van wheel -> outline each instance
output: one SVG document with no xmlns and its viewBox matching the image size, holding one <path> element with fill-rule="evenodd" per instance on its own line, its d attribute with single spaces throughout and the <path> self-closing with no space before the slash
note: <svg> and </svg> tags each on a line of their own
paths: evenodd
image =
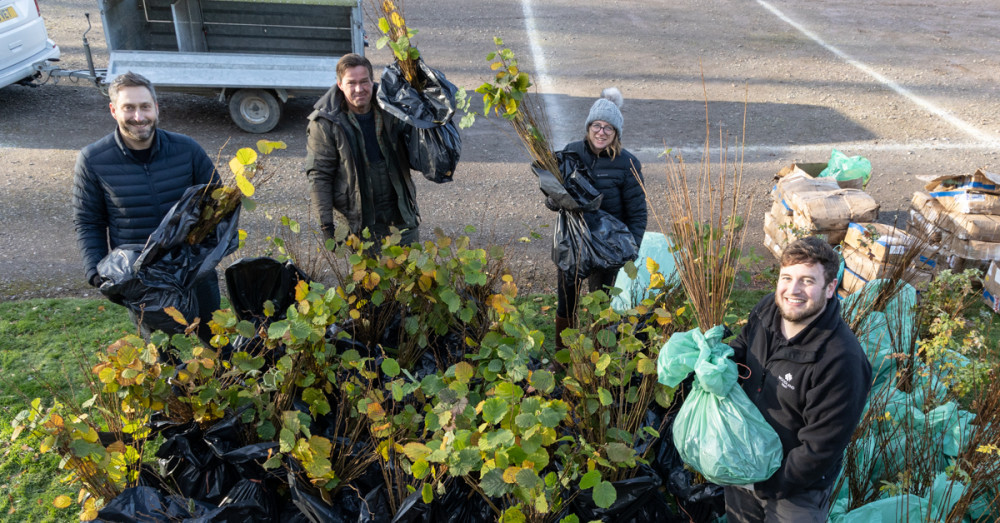
<svg viewBox="0 0 1000 523">
<path fill-rule="evenodd" d="M 231 97 L 229 101 L 229 107 L 231 118 L 238 127 L 250 133 L 265 133 L 273 129 L 279 121 L 282 113 L 282 104 L 271 91 L 260 89 L 239 89 Z"/>
</svg>

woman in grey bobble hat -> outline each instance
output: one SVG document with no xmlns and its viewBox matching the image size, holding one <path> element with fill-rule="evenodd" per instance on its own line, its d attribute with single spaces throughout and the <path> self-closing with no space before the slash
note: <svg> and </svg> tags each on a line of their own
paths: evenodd
<svg viewBox="0 0 1000 523">
<path fill-rule="evenodd" d="M 647 225 L 647 207 L 642 182 L 641 164 L 638 159 L 622 147 L 623 118 L 620 108 L 623 103 L 623 96 L 617 88 L 612 87 L 603 90 L 600 98 L 593 103 L 584 125 L 585 135 L 583 140 L 569 143 L 562 152 L 575 153 L 585 168 L 577 171 L 588 175 L 592 184 L 603 196 L 600 208 L 623 222 L 634 238 L 636 246 L 640 244 Z M 561 332 L 575 321 L 577 302 L 582 282 L 581 278 L 569 271 L 560 270 L 558 276 L 556 323 L 556 346 L 562 348 Z M 595 270 L 588 276 L 589 288 L 593 291 L 613 284 L 619 267 L 602 270 Z"/>
</svg>

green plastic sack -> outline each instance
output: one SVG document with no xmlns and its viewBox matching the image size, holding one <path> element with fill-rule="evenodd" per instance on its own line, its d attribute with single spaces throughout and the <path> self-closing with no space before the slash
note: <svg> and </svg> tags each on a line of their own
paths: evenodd
<svg viewBox="0 0 1000 523">
<path fill-rule="evenodd" d="M 949 480 L 946 474 L 942 473 L 935 477 L 928 497 L 921 497 L 910 493 L 881 499 L 843 514 L 846 503 L 842 501 L 831 509 L 828 520 L 832 523 L 863 523 L 913 521 L 944 521 L 964 493 L 966 486 L 959 481 Z"/>
<path fill-rule="evenodd" d="M 687 332 L 673 334 L 661 350 L 657 362 L 659 382 L 674 388 L 691 373 L 695 373 L 694 383 L 675 419 L 672 430 L 674 443 L 682 460 L 702 474 L 710 482 L 719 485 L 741 485 L 752 484 L 770 478 L 780 466 L 783 458 L 782 445 L 777 434 L 737 383 L 738 373 L 736 365 L 732 360 L 733 349 L 721 341 L 724 330 L 722 326 L 716 326 L 704 334 L 697 328 Z"/>
<path fill-rule="evenodd" d="M 820 173 L 818 177 L 831 177 L 839 181 L 854 180 L 854 179 L 863 178 L 862 184 L 866 186 L 870 178 L 872 169 L 871 162 L 866 158 L 862 156 L 858 156 L 848 157 L 838 150 L 833 148 L 827 167 Z"/>
</svg>

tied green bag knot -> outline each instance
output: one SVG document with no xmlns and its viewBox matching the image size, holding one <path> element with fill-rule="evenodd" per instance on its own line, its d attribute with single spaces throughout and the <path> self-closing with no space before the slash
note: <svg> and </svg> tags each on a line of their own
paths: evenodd
<svg viewBox="0 0 1000 523">
<path fill-rule="evenodd" d="M 707 480 L 718 485 L 745 485 L 769 479 L 780 466 L 783 458 L 782 446 L 777 434 L 737 383 L 738 375 L 737 365 L 731 359 L 734 353 L 731 347 L 721 342 L 725 327 L 719 325 L 703 333 L 697 328 L 686 332 L 673 334 L 661 350 L 657 361 L 658 381 L 668 386 L 676 387 L 694 371 L 695 377 L 694 383 L 674 421 L 672 432 L 674 443 L 682 460 L 702 474 Z"/>
</svg>

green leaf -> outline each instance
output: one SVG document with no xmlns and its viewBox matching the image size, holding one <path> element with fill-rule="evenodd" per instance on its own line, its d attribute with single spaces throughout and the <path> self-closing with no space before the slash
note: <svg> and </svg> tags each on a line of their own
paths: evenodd
<svg viewBox="0 0 1000 523">
<path fill-rule="evenodd" d="M 579 485 L 580 489 L 583 490 L 591 488 L 598 484 L 601 480 L 601 474 L 599 470 L 595 469 L 586 473 L 581 477 Z"/>
<path fill-rule="evenodd" d="M 417 442 L 411 442 L 404 445 L 403 450 L 404 454 L 412 461 L 416 461 L 424 458 L 431 453 L 431 449 L 425 444 Z"/>
<path fill-rule="evenodd" d="M 550 407 L 543 407 L 538 415 L 539 422 L 544 426 L 548 428 L 555 428 L 566 416 L 567 410 Z"/>
<path fill-rule="evenodd" d="M 433 489 L 430 483 L 425 483 L 422 488 L 421 497 L 425 504 L 430 504 L 433 500 L 434 496 L 433 495 Z"/>
<path fill-rule="evenodd" d="M 384 33 L 389 33 L 390 25 L 387 19 L 383 17 L 378 19 L 378 29 Z"/>
<path fill-rule="evenodd" d="M 593 488 L 593 498 L 595 505 L 601 508 L 608 508 L 617 500 L 617 493 L 614 486 L 609 481 L 602 481 Z"/>
<path fill-rule="evenodd" d="M 452 289 L 448 288 L 442 290 L 439 295 L 441 299 L 448 307 L 449 312 L 453 314 L 459 310 L 461 306 L 461 299 Z"/>
<path fill-rule="evenodd" d="M 517 402 L 524 394 L 523 389 L 515 384 L 507 382 L 500 382 L 495 389 L 496 397 L 503 399 L 509 402 Z"/>
<path fill-rule="evenodd" d="M 634 449 L 625 444 L 616 442 L 606 444 L 606 451 L 609 459 L 615 463 L 625 463 L 633 461 L 636 455 Z"/>
<path fill-rule="evenodd" d="M 492 424 L 496 424 L 501 421 L 508 411 L 509 407 L 507 402 L 500 398 L 495 397 L 489 399 L 484 402 L 482 411 L 483 419 Z"/>
<path fill-rule="evenodd" d="M 537 416 L 533 413 L 525 412 L 520 412 L 515 418 L 515 422 L 517 426 L 523 429 L 526 429 L 534 425 L 538 422 Z"/>
<path fill-rule="evenodd" d="M 289 452 L 294 448 L 296 440 L 293 432 L 287 428 L 282 428 L 279 434 L 279 450 L 284 453 Z"/>
<path fill-rule="evenodd" d="M 597 333 L 597 340 L 602 346 L 611 348 L 615 347 L 616 343 L 616 337 L 614 332 L 608 329 L 603 329 Z"/>
<path fill-rule="evenodd" d="M 274 424 L 270 421 L 262 421 L 257 427 L 257 432 L 260 437 L 262 441 L 269 441 L 273 440 L 276 430 Z"/>
<path fill-rule="evenodd" d="M 507 493 L 510 488 L 504 481 L 502 471 L 498 469 L 492 469 L 482 476 L 479 486 L 487 496 L 494 498 L 498 498 Z"/>
<path fill-rule="evenodd" d="M 398 363 L 395 359 L 387 358 L 382 361 L 381 365 L 381 369 L 384 374 L 390 377 L 395 377 L 399 375 L 400 371 L 400 367 Z"/>
<path fill-rule="evenodd" d="M 482 464 L 482 458 L 478 449 L 474 448 L 461 449 L 457 454 L 452 454 L 452 458 L 450 465 L 449 473 L 455 477 L 468 475 L 471 472 L 480 468 Z"/>
<path fill-rule="evenodd" d="M 515 478 L 518 485 L 519 486 L 530 490 L 536 488 L 542 481 L 540 477 L 530 468 L 523 468 L 516 473 Z"/>
<path fill-rule="evenodd" d="M 421 459 L 414 462 L 411 466 L 411 473 L 415 478 L 419 479 L 423 479 L 429 471 L 430 469 L 429 463 L 425 460 Z"/>
<path fill-rule="evenodd" d="M 545 370 L 537 370 L 532 373 L 529 382 L 532 387 L 541 392 L 546 393 L 553 392 L 555 385 L 555 380 L 552 372 Z"/>
<path fill-rule="evenodd" d="M 506 429 L 502 429 L 493 432 L 489 432 L 483 435 L 479 442 L 479 448 L 484 451 L 492 450 L 502 446 L 505 446 L 513 444 L 515 440 L 512 432 Z"/>
<path fill-rule="evenodd" d="M 627 276 L 632 280 L 636 279 L 638 275 L 638 269 L 633 261 L 628 261 L 623 267 Z"/>
<path fill-rule="evenodd" d="M 467 362 L 463 361 L 455 364 L 455 377 L 457 382 L 464 383 L 468 383 L 473 378 L 475 371 L 474 367 Z"/>
<path fill-rule="evenodd" d="M 598 390 L 598 397 L 601 405 L 606 406 L 613 404 L 613 398 L 611 393 L 606 389 L 601 386 Z"/>
<path fill-rule="evenodd" d="M 236 326 L 237 333 L 241 336 L 245 338 L 249 339 L 254 337 L 256 333 L 256 329 L 254 325 L 250 322 L 245 320 L 241 320 Z"/>
</svg>

